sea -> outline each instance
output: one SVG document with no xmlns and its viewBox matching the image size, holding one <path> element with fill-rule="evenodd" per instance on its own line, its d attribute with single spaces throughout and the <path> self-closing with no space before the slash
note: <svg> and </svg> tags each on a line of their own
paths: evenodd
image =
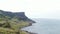
<svg viewBox="0 0 60 34">
<path fill-rule="evenodd" d="M 32 26 L 29 26 L 21 29 L 23 30 L 35 33 L 40 34 L 60 34 L 60 19 L 55 19 L 43 18 L 38 18 L 34 19 L 31 20 L 33 20 L 37 23 L 32 24 Z"/>
</svg>

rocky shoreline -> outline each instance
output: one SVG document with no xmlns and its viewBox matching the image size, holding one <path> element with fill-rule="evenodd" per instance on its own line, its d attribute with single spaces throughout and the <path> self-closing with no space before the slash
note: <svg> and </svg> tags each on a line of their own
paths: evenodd
<svg viewBox="0 0 60 34">
<path fill-rule="evenodd" d="M 36 34 L 38 33 L 27 32 L 30 34 Z"/>
<path fill-rule="evenodd" d="M 38 34 L 36 33 L 30 32 L 23 30 L 21 30 L 27 33 L 25 34 Z"/>
<path fill-rule="evenodd" d="M 21 30 L 29 34 L 38 34 L 36 33 L 27 31 L 23 30 Z M 26 27 L 32 26 L 32 23 L 31 23 L 27 26 Z M 23 28 L 24 28 L 24 27 L 23 26 Z"/>
</svg>

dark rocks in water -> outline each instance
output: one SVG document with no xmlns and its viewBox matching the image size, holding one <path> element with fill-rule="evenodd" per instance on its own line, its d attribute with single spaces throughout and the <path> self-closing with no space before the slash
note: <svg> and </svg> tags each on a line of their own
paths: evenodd
<svg viewBox="0 0 60 34">
<path fill-rule="evenodd" d="M 14 13 L 6 11 L 0 10 L 0 14 L 2 14 L 6 16 L 8 16 L 12 18 L 16 17 L 17 15 L 17 19 L 18 17 L 20 21 L 21 20 L 28 21 L 30 23 L 34 23 L 36 22 L 32 20 L 27 17 L 26 17 L 24 12 L 16 12 Z"/>
<path fill-rule="evenodd" d="M 32 32 L 25 31 L 26 32 L 30 34 L 37 34 L 37 33 L 32 33 Z M 24 30 L 23 30 L 24 31 Z"/>
</svg>

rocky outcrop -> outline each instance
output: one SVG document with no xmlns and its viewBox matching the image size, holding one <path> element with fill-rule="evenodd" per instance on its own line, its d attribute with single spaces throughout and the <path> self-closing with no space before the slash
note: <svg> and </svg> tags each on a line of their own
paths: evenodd
<svg viewBox="0 0 60 34">
<path fill-rule="evenodd" d="M 8 16 L 12 18 L 18 16 L 16 17 L 20 19 L 18 20 L 23 20 L 29 22 L 30 23 L 34 23 L 36 22 L 32 20 L 27 17 L 26 17 L 24 12 L 18 12 L 14 13 L 6 11 L 0 10 L 0 14 L 2 14 L 6 16 Z"/>
<path fill-rule="evenodd" d="M 34 23 L 36 22 L 32 20 L 27 17 L 24 12 L 20 12 L 16 13 L 13 13 L 21 19 L 21 20 L 28 21 L 30 23 Z"/>
</svg>

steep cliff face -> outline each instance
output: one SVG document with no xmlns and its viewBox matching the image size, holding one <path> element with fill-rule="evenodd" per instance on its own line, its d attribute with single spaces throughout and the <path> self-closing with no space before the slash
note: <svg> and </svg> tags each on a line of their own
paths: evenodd
<svg viewBox="0 0 60 34">
<path fill-rule="evenodd" d="M 28 19 L 28 17 L 26 17 L 24 12 L 18 12 L 20 13 L 15 13 L 13 14 L 22 20 L 24 20 L 24 21 Z"/>
<path fill-rule="evenodd" d="M 8 16 L 12 18 L 15 17 L 19 18 L 19 20 L 29 21 L 27 22 L 31 23 L 35 23 L 36 22 L 32 20 L 27 17 L 26 17 L 24 12 L 20 12 L 14 13 L 6 11 L 0 10 L 0 14 L 2 14 L 6 16 Z"/>
<path fill-rule="evenodd" d="M 26 16 L 25 17 L 25 13 L 24 12 L 20 12 L 18 13 L 13 13 L 20 18 L 22 20 L 27 21 L 31 23 L 35 23 L 36 22 L 30 19 Z"/>
</svg>

